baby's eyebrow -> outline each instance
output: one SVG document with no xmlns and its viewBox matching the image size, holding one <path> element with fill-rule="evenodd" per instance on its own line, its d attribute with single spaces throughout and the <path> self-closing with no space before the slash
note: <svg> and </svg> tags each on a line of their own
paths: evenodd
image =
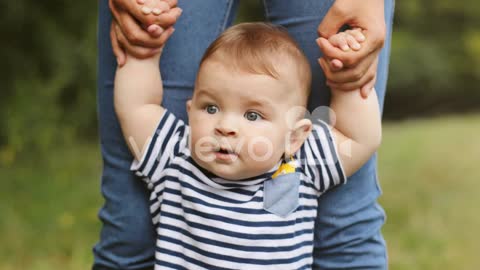
<svg viewBox="0 0 480 270">
<path fill-rule="evenodd" d="M 204 89 L 198 89 L 197 91 L 196 89 L 196 94 L 199 96 L 204 95 L 208 96 L 212 98 L 215 98 L 215 96 L 212 92 L 211 94 L 211 91 Z"/>
<path fill-rule="evenodd" d="M 250 99 L 245 103 L 249 106 L 257 106 L 266 108 L 271 110 L 274 108 L 274 104 L 270 101 L 266 99 L 257 98 L 255 99 Z"/>
</svg>

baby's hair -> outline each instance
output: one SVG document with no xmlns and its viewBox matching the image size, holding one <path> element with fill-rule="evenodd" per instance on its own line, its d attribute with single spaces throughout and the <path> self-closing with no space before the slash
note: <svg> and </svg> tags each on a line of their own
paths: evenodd
<svg viewBox="0 0 480 270">
<path fill-rule="evenodd" d="M 280 79 L 280 75 L 278 71 L 278 66 L 287 61 L 295 67 L 297 73 L 293 75 L 298 78 L 299 84 L 305 94 L 305 101 L 310 92 L 311 72 L 309 62 L 298 45 L 283 27 L 268 23 L 256 22 L 254 23 L 244 23 L 238 24 L 229 28 L 220 35 L 207 49 L 200 62 L 200 67 L 206 60 L 218 55 L 221 60 L 228 64 L 229 67 L 254 74 L 264 74 L 272 77 L 276 79 Z"/>
</svg>

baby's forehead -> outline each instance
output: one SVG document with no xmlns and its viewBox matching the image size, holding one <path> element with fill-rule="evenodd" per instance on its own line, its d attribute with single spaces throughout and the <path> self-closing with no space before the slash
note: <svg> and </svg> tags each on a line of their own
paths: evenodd
<svg viewBox="0 0 480 270">
<path fill-rule="evenodd" d="M 291 56 L 283 52 L 271 53 L 273 52 L 259 54 L 258 58 L 252 59 L 253 57 L 242 58 L 242 55 L 233 57 L 223 50 L 219 50 L 204 60 L 201 66 L 205 63 L 213 64 L 219 67 L 227 69 L 236 72 L 243 72 L 257 74 L 263 74 L 268 75 L 277 79 L 281 79 L 281 77 L 290 76 L 290 77 L 295 76 L 294 71 L 298 69 L 298 61 Z"/>
<path fill-rule="evenodd" d="M 301 88 L 302 84 L 298 82 L 298 78 L 292 76 L 292 74 L 281 72 L 280 77 L 276 78 L 267 74 L 260 74 L 226 66 L 224 63 L 207 62 L 200 68 L 203 69 L 199 73 L 195 87 L 195 96 L 199 97 L 206 95 L 216 99 L 235 99 L 243 104 L 269 104 L 273 106 L 285 104 L 288 105 L 299 105 L 304 106 L 307 98 L 305 91 Z"/>
<path fill-rule="evenodd" d="M 212 57 L 203 62 L 199 69 L 197 76 L 211 76 L 228 74 L 229 77 L 244 77 L 262 75 L 268 76 L 282 84 L 303 84 L 301 76 L 300 77 L 294 62 L 280 59 L 274 60 L 270 62 L 259 61 L 252 64 L 247 64 L 226 58 Z M 290 88 L 294 88 L 292 85 Z"/>
</svg>

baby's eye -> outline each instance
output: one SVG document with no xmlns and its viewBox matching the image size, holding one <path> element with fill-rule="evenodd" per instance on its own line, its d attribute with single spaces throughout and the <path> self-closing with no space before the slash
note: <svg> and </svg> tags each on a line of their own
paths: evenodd
<svg viewBox="0 0 480 270">
<path fill-rule="evenodd" d="M 247 120 L 252 121 L 257 121 L 257 120 L 261 119 L 261 115 L 256 112 L 246 112 L 245 115 L 244 115 Z"/>
<path fill-rule="evenodd" d="M 219 110 L 217 106 L 213 105 L 208 105 L 205 107 L 205 111 L 210 114 L 214 114 L 218 112 L 218 110 Z"/>
</svg>

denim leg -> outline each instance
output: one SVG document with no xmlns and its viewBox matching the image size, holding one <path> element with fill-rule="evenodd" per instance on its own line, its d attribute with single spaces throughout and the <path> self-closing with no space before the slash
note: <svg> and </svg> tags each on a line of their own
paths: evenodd
<svg viewBox="0 0 480 270">
<path fill-rule="evenodd" d="M 107 0 L 99 0 L 98 48 L 98 113 L 101 149 L 103 165 L 101 189 L 105 202 L 99 213 L 99 217 L 102 222 L 102 227 L 99 241 L 94 248 L 94 262 L 93 269 L 152 269 L 154 261 L 154 250 L 156 236 L 151 221 L 149 210 L 149 193 L 142 182 L 129 171 L 130 165 L 133 158 L 126 145 L 113 107 L 113 86 L 116 63 L 112 50 L 109 34 L 110 23 L 112 19 Z M 161 64 L 165 87 L 163 105 L 182 118 L 186 120 L 186 112 L 185 103 L 192 91 L 199 60 L 208 45 L 232 20 L 236 2 L 232 0 L 220 0 L 184 1 L 180 0 L 178 5 L 184 9 L 183 15 L 175 27 L 176 31 L 163 52 Z"/>
<path fill-rule="evenodd" d="M 377 180 L 376 163 L 376 154 L 357 172 L 348 179 L 348 183 L 324 194 L 320 197 L 318 215 L 315 226 L 314 261 L 313 269 L 387 269 L 386 247 L 381 232 L 381 228 L 385 220 L 384 210 L 378 205 L 377 200 L 381 193 Z M 292 1 L 288 0 L 264 0 L 267 19 L 273 23 L 285 26 L 304 51 L 312 67 L 313 76 L 312 81 L 312 91 L 309 101 L 309 111 L 319 106 L 328 104 L 330 96 L 325 84 L 325 76 L 316 60 L 322 55 L 315 41 L 318 36 L 316 31 L 319 24 L 335 0 Z M 382 110 L 388 72 L 392 20 L 394 5 L 393 0 L 385 0 L 385 14 L 388 31 L 385 46 L 380 55 L 376 85 L 376 89 Z"/>
<path fill-rule="evenodd" d="M 234 19 L 238 5 L 238 0 L 203 0 L 199 1 L 183 0 L 179 0 L 177 5 L 183 9 L 182 15 L 175 26 L 176 30 L 166 45 L 160 61 L 161 71 L 164 87 L 163 106 L 171 111 L 185 121 L 187 120 L 186 107 L 186 101 L 191 97 L 200 61 L 205 51 L 212 41 L 226 28 L 231 25 Z"/>
</svg>

